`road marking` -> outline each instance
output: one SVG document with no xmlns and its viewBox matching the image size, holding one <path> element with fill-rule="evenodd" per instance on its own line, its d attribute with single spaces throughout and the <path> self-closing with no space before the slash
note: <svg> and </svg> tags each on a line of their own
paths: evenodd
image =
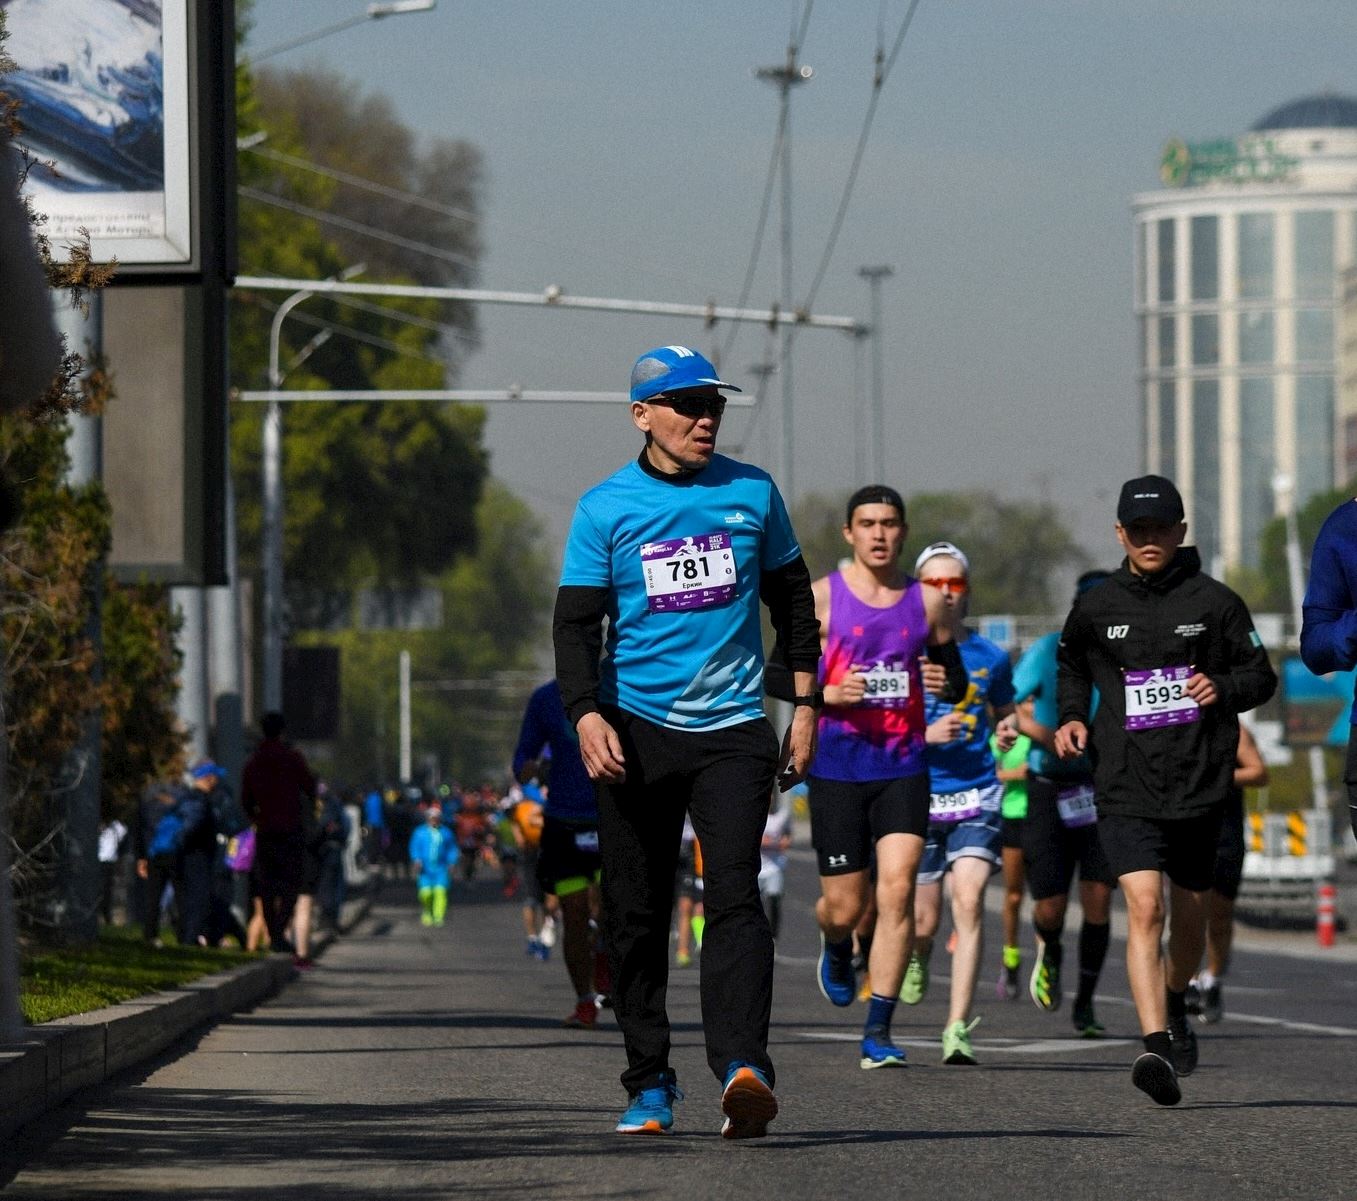
<svg viewBox="0 0 1357 1201">
<path fill-rule="evenodd" d="M 1075 1038 L 1024 1040 L 1013 1038 L 996 1037 L 992 1038 L 973 1038 L 972 1043 L 976 1048 L 1015 1054 L 1052 1054 L 1095 1049 L 1132 1046 L 1136 1040 L 1122 1039 L 1106 1039 L 1088 1040 Z M 862 1037 L 858 1033 L 802 1031 L 796 1033 L 802 1037 L 824 1041 L 857 1042 Z M 941 1040 L 893 1037 L 893 1041 L 898 1045 L 924 1049 L 940 1049 Z"/>
<path fill-rule="evenodd" d="M 1309 1033 L 1348 1038 L 1357 1037 L 1357 1028 L 1353 1028 L 1296 1021 L 1275 1017 L 1240 1013 L 1233 1010 L 1228 1010 L 1223 1021 L 1277 1027 L 1302 1033 Z M 1094 999 L 1101 1003 L 1133 1008 L 1133 1002 L 1129 999 L 1098 994 Z"/>
</svg>

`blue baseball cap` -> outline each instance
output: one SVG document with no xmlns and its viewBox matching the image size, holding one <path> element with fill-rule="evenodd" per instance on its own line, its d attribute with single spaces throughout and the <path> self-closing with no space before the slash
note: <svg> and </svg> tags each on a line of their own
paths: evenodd
<svg viewBox="0 0 1357 1201">
<path fill-rule="evenodd" d="M 190 771 L 191 779 L 201 779 L 209 776 L 224 777 L 226 772 L 212 760 L 203 760 L 196 764 Z"/>
<path fill-rule="evenodd" d="M 644 402 L 659 396 L 684 390 L 707 387 L 714 387 L 738 392 L 743 390 L 719 378 L 712 363 L 698 352 L 683 346 L 666 346 L 651 350 L 640 356 L 633 367 L 630 379 L 630 402 Z"/>
</svg>

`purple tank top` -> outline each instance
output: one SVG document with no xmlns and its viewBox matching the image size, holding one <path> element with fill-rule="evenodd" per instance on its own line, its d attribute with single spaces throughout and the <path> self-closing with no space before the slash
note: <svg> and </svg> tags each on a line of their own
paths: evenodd
<svg viewBox="0 0 1357 1201">
<path fill-rule="evenodd" d="M 924 704 L 919 658 L 925 651 L 929 629 L 919 583 L 911 579 L 899 601 L 886 609 L 869 606 L 854 595 L 838 571 L 830 574 L 830 621 L 819 673 L 822 684 L 838 684 L 856 665 L 867 678 L 868 694 L 854 706 L 826 706 L 820 717 L 818 748 L 810 775 L 840 781 L 874 781 L 915 775 L 925 771 Z"/>
</svg>

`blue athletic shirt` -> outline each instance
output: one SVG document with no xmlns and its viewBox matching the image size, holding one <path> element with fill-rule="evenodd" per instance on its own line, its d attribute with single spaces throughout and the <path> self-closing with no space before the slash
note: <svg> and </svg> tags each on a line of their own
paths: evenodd
<svg viewBox="0 0 1357 1201">
<path fill-rule="evenodd" d="M 1014 672 L 1014 686 L 1017 701 L 1033 700 L 1033 719 L 1053 732 L 1059 725 L 1057 698 L 1057 650 L 1060 634 L 1052 631 L 1035 641 L 1022 656 Z M 1084 755 L 1072 760 L 1062 760 L 1034 740 L 1028 762 L 1030 771 L 1052 779 L 1070 779 L 1091 777 L 1091 766 Z M 1098 695 L 1095 688 L 1089 719 L 1097 707 Z"/>
<path fill-rule="evenodd" d="M 1011 663 L 1006 652 L 994 643 L 969 631 L 968 636 L 958 645 L 968 679 L 967 693 L 959 703 L 949 704 L 931 693 L 925 693 L 925 720 L 929 725 L 951 712 L 961 713 L 965 730 L 960 738 L 945 744 L 927 744 L 926 750 L 931 792 L 951 793 L 993 784 L 997 781 L 994 759 L 989 746 L 990 730 L 988 706 L 1001 707 L 1014 702 L 1014 692 Z"/>
<path fill-rule="evenodd" d="M 515 777 L 529 759 L 542 759 L 544 748 L 549 750 L 549 785 L 543 811 L 545 816 L 567 821 L 597 822 L 597 810 L 594 787 L 583 764 L 575 730 L 566 717 L 557 682 L 553 679 L 535 690 L 527 704 L 512 762 Z M 523 787 L 526 796 L 538 791 L 530 784 Z M 533 799 L 543 800 L 540 793 Z"/>
<path fill-rule="evenodd" d="M 784 567 L 801 553 L 782 499 L 770 475 L 758 468 L 716 454 L 706 469 L 676 482 L 654 479 L 634 461 L 586 493 L 577 505 L 565 550 L 561 585 L 609 588 L 607 654 L 600 666 L 599 699 L 664 727 L 688 730 L 712 730 L 763 717 L 763 653 L 759 611 L 760 573 Z"/>
</svg>

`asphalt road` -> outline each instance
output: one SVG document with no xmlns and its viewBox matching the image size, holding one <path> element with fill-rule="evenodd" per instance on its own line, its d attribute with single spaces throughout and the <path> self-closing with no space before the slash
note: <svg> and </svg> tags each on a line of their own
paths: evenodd
<svg viewBox="0 0 1357 1201">
<path fill-rule="evenodd" d="M 459 894 L 447 929 L 427 932 L 416 921 L 413 893 L 391 884 L 366 924 L 331 948 L 319 967 L 267 1004 L 220 1024 L 147 1068 L 82 1096 L 23 1134 L 25 1163 L 6 1196 L 52 1198 L 378 1198 L 386 1195 L 473 1198 L 936 1198 L 1338 1198 L 1357 1194 L 1357 943 L 1322 952 L 1307 935 L 1250 935 L 1226 987 L 1227 1020 L 1202 1032 L 1201 1063 L 1177 1109 L 1159 1109 L 1129 1084 L 1129 1063 L 1138 1049 L 1118 939 L 1099 993 L 1108 1038 L 1094 1043 L 1073 1038 L 1066 1008 L 1053 1015 L 993 997 L 999 945 L 991 924 L 975 1034 L 978 1067 L 943 1067 L 938 1040 L 945 1012 L 946 954 L 938 950 L 931 993 L 917 1009 L 900 1008 L 895 1026 L 912 1059 L 908 1070 L 860 1071 L 856 1043 L 862 1011 L 830 1008 L 814 988 L 813 862 L 794 851 L 786 927 L 780 947 L 772 1040 L 782 1112 L 768 1140 L 730 1145 L 719 1139 L 719 1086 L 704 1066 L 697 1006 L 698 969 L 674 972 L 670 995 L 676 1030 L 675 1066 L 686 1094 L 671 1138 L 622 1137 L 611 1130 L 622 1105 L 620 1041 L 610 1014 L 593 1033 L 559 1028 L 572 1003 L 562 966 L 524 957 L 516 907 L 502 901 L 487 881 Z"/>
</svg>

